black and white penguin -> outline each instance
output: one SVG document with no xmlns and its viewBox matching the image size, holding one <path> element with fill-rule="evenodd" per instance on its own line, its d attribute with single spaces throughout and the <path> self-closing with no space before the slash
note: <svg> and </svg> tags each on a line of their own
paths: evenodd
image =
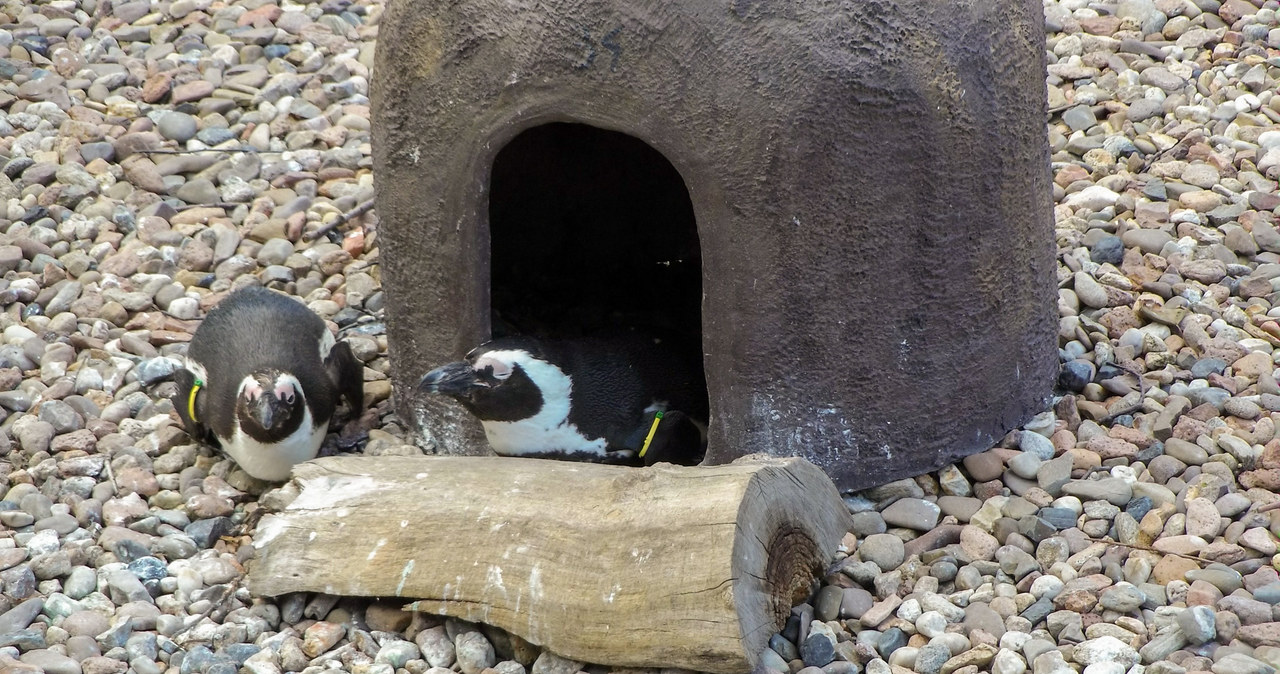
<svg viewBox="0 0 1280 674">
<path fill-rule="evenodd" d="M 454 397 L 480 420 L 491 447 L 496 454 L 650 465 L 659 461 L 691 465 L 699 463 L 705 450 L 706 394 L 701 372 L 673 349 L 658 341 L 634 334 L 616 337 L 551 340 L 511 337 L 488 342 L 472 350 L 463 361 L 445 365 L 426 374 L 418 383 L 422 391 Z"/>
<path fill-rule="evenodd" d="M 185 367 L 173 374 L 179 390 L 172 400 L 191 437 L 222 447 L 251 477 L 277 482 L 288 478 L 292 467 L 317 455 L 340 397 L 345 401 L 352 417 L 360 413 L 363 389 L 361 365 L 346 342 L 337 342 L 323 320 L 300 302 L 262 287 L 247 287 L 231 293 L 210 311 L 188 345 Z"/>
</svg>

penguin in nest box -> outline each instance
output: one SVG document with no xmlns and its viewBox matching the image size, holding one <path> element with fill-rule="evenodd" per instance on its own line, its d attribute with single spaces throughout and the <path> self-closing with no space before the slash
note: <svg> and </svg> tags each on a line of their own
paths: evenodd
<svg viewBox="0 0 1280 674">
<path fill-rule="evenodd" d="M 547 340 L 511 336 L 482 344 L 468 353 L 465 360 L 441 366 L 420 378 L 420 391 L 453 397 L 480 420 L 492 451 L 503 456 L 525 456 L 639 465 L 650 465 L 662 461 L 692 466 L 702 460 L 706 445 L 707 401 L 701 371 L 686 357 L 660 340 L 634 334 L 616 336 Z"/>
</svg>

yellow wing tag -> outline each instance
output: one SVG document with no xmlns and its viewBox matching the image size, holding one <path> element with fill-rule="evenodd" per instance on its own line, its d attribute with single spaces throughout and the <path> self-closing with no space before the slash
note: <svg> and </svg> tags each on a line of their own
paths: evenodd
<svg viewBox="0 0 1280 674">
<path fill-rule="evenodd" d="M 641 459 L 644 457 L 656 432 L 656 431 L 663 416 L 662 410 L 655 413 L 655 417 L 638 455 Z"/>
<path fill-rule="evenodd" d="M 195 402 L 198 391 L 205 385 L 202 379 L 196 379 L 188 397 L 188 414 L 193 422 L 198 422 L 197 416 L 195 410 Z"/>
</svg>

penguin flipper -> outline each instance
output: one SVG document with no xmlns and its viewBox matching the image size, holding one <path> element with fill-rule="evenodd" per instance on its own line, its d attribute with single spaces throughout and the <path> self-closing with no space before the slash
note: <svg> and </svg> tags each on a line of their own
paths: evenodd
<svg viewBox="0 0 1280 674">
<path fill-rule="evenodd" d="M 363 365 L 354 355 L 349 344 L 345 341 L 338 341 L 331 349 L 324 362 L 326 372 L 348 407 L 348 418 L 360 417 L 363 407 Z"/>
<path fill-rule="evenodd" d="M 196 418 L 202 417 L 204 412 L 203 398 L 198 395 L 198 390 L 193 397 L 192 392 L 195 387 L 196 377 L 191 371 L 184 368 L 178 368 L 172 374 L 173 381 L 177 384 L 177 391 L 171 400 L 175 409 L 188 435 L 196 441 L 217 446 L 218 444 L 211 430 L 191 416 L 191 410 L 195 411 Z"/>
</svg>

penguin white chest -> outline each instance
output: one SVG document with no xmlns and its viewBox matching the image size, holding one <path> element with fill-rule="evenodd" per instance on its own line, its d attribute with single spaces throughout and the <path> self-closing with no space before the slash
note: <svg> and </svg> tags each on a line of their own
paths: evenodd
<svg viewBox="0 0 1280 674">
<path fill-rule="evenodd" d="M 602 456 L 606 454 L 606 440 L 602 438 L 592 440 L 584 436 L 576 426 L 563 419 L 558 423 L 546 423 L 536 418 L 512 422 L 485 421 L 482 425 L 491 448 L 498 454 L 510 456 L 556 452 L 597 454 Z"/>
<path fill-rule="evenodd" d="M 292 467 L 302 462 L 315 458 L 326 435 L 327 425 L 315 426 L 309 409 L 304 405 L 304 416 L 299 426 L 291 435 L 276 443 L 263 443 L 244 433 L 236 423 L 231 439 L 220 439 L 224 450 L 249 474 L 259 479 L 269 481 L 281 481 L 289 478 Z"/>
</svg>

